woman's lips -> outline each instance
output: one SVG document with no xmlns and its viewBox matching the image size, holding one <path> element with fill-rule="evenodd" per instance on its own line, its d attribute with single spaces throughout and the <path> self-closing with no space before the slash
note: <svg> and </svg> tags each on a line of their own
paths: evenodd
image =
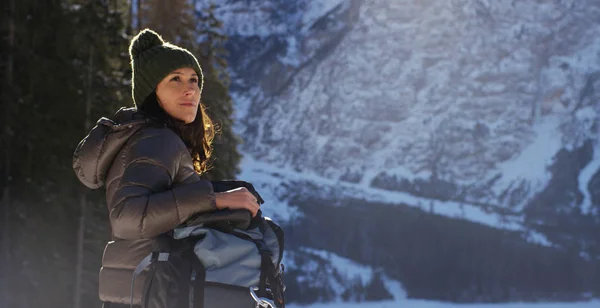
<svg viewBox="0 0 600 308">
<path fill-rule="evenodd" d="M 194 107 L 197 106 L 193 103 L 181 103 L 180 106 L 189 107 Z"/>
</svg>

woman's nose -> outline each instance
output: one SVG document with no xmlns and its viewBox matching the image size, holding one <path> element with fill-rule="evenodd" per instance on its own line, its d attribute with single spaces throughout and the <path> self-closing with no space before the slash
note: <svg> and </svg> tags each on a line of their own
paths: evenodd
<svg viewBox="0 0 600 308">
<path fill-rule="evenodd" d="M 196 86 L 189 84 L 185 91 L 186 96 L 187 95 L 192 95 L 194 94 L 196 90 Z"/>
</svg>

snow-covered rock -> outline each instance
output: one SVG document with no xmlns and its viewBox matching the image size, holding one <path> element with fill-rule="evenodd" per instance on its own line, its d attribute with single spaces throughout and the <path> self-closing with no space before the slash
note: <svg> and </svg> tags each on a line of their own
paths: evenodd
<svg viewBox="0 0 600 308">
<path fill-rule="evenodd" d="M 326 187 L 327 195 L 320 196 L 324 206 L 336 205 L 336 200 L 347 198 L 422 209 L 425 214 L 461 219 L 521 234 L 525 240 L 544 246 L 580 251 L 585 260 L 600 256 L 600 243 L 596 240 L 600 224 L 600 23 L 600 2 L 595 0 L 529 1 L 456 0 L 452 1 L 382 0 L 255 1 L 219 0 L 217 15 L 224 21 L 232 80 L 232 93 L 236 106 L 236 130 L 242 135 L 244 160 L 242 177 L 253 181 L 268 198 L 264 210 L 268 215 L 292 224 L 306 218 L 292 196 L 301 192 L 316 193 L 308 187 L 293 185 L 299 182 Z"/>
<path fill-rule="evenodd" d="M 326 180 L 406 193 L 423 198 L 475 207 L 500 213 L 522 214 L 534 196 L 544 189 L 554 175 L 549 170 L 559 150 L 579 148 L 588 140 L 598 145 L 600 109 L 600 19 L 595 18 L 600 11 L 598 1 L 525 2 L 505 1 L 297 1 L 293 5 L 286 1 L 264 1 L 259 5 L 253 2 L 225 0 L 218 12 L 225 23 L 230 42 L 234 96 L 238 102 L 238 129 L 244 139 L 243 151 L 256 160 L 276 167 L 314 175 Z M 586 185 L 598 171 L 598 153 L 578 178 L 584 197 L 580 204 L 584 213 L 595 213 L 597 208 Z"/>
</svg>

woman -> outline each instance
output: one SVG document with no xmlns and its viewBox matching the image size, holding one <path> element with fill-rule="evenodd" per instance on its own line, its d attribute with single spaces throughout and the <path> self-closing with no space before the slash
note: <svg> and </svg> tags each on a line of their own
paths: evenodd
<svg viewBox="0 0 600 308">
<path fill-rule="evenodd" d="M 87 186 L 94 189 L 106 185 L 106 197 L 113 238 L 105 248 L 99 280 L 99 295 L 106 307 L 129 307 L 132 270 L 151 250 L 151 242 L 154 237 L 172 230 L 194 215 L 227 208 L 249 210 L 253 216 L 260 210 L 256 197 L 245 188 L 239 188 L 216 194 L 210 181 L 202 180 L 199 175 L 206 171 L 214 133 L 212 124 L 200 102 L 203 83 L 202 71 L 196 58 L 187 50 L 163 41 L 157 33 L 146 29 L 133 38 L 129 50 L 133 72 L 132 77 L 133 98 L 136 108 L 121 108 L 112 119 L 102 118 L 75 150 L 73 166 L 79 180 Z M 133 301 L 139 305 L 144 278 L 143 272 L 136 280 Z"/>
</svg>

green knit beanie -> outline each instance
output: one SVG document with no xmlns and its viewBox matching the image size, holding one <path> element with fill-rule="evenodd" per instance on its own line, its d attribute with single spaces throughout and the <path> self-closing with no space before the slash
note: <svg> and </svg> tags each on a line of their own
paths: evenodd
<svg viewBox="0 0 600 308">
<path fill-rule="evenodd" d="M 203 85 L 203 76 L 201 68 L 196 58 L 188 50 L 164 41 L 157 33 L 149 29 L 144 29 L 132 39 L 129 49 L 132 69 L 132 92 L 135 106 L 139 107 L 150 94 L 154 91 L 161 80 L 174 70 L 181 68 L 191 68 L 195 70 L 198 75 L 198 81 L 201 93 Z"/>
</svg>

